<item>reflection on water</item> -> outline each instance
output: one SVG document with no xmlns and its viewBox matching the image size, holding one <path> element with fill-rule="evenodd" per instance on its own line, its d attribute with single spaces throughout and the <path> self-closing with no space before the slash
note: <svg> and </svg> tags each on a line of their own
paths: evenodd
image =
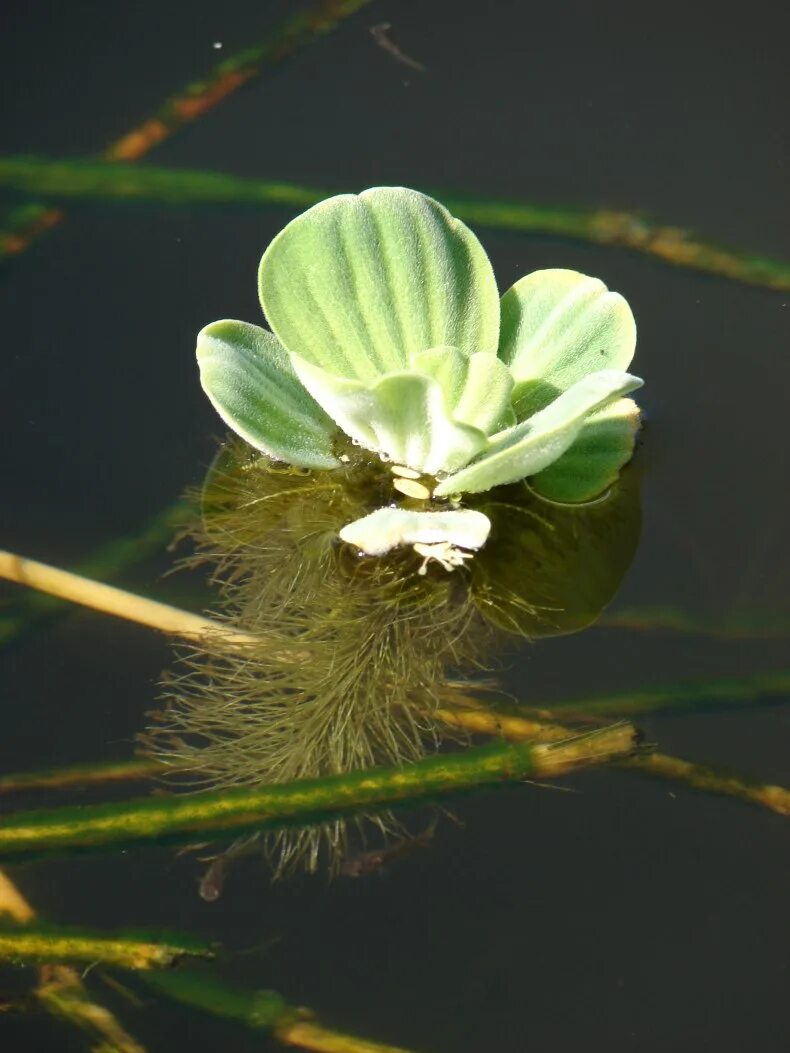
<svg viewBox="0 0 790 1053">
<path fill-rule="evenodd" d="M 601 499 L 581 505 L 562 505 L 546 501 L 531 492 L 527 484 L 502 489 L 476 505 L 493 521 L 491 541 L 471 567 L 471 588 L 481 609 L 497 624 L 530 640 L 579 631 L 593 623 L 613 598 L 634 557 L 641 529 L 638 476 L 636 469 L 627 469 Z"/>
</svg>

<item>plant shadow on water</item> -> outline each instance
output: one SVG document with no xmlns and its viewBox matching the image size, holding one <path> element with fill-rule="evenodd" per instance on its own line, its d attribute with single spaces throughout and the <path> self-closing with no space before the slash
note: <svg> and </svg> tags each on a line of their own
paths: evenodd
<svg viewBox="0 0 790 1053">
<path fill-rule="evenodd" d="M 55 620 L 58 601 L 4 589 L 1 627 L 6 714 L 0 764 L 0 910 L 13 918 L 0 937 L 0 1047 L 140 1053 L 177 1048 L 391 1050 L 344 1033 L 347 1029 L 423 1050 L 521 1050 L 534 1043 L 613 1050 L 786 1050 L 786 845 L 787 783 L 787 589 L 784 413 L 787 327 L 787 264 L 763 254 L 727 250 L 632 211 L 635 203 L 728 240 L 790 256 L 777 216 L 785 183 L 778 174 L 783 25 L 766 4 L 749 25 L 690 10 L 643 33 L 612 10 L 461 10 L 457 4 L 390 5 L 332 0 L 300 8 L 239 4 L 217 29 L 217 9 L 163 10 L 51 12 L 47 34 L 34 4 L 0 45 L 22 94 L 0 175 L 10 212 L 0 231 L 0 254 L 12 259 L 3 287 L 14 401 L 8 419 L 6 544 L 57 563 L 85 560 L 82 573 L 214 615 L 210 633 L 177 645 L 177 661 L 154 635 L 93 614 Z M 645 445 L 601 500 L 572 507 L 567 474 L 543 474 L 543 496 L 518 481 L 462 500 L 491 523 L 488 543 L 450 570 L 408 545 L 371 557 L 337 541 L 341 529 L 394 502 L 391 465 L 353 445 L 331 473 L 271 463 L 231 438 L 189 503 L 187 572 L 159 579 L 173 559 L 162 551 L 185 511 L 159 513 L 210 455 L 204 440 L 217 428 L 195 390 L 184 395 L 192 332 L 223 310 L 251 318 L 248 271 L 284 222 L 334 188 L 398 182 L 474 190 L 436 195 L 483 237 L 503 279 L 540 265 L 601 274 L 635 305 L 645 377 Z M 305 821 L 305 811 L 251 839 L 247 794 L 270 779 L 304 792 L 359 792 L 341 776 L 380 769 L 379 797 Z M 549 750 L 573 736 L 582 750 L 623 717 L 644 733 L 636 752 L 629 724 L 603 768 L 579 778 Z M 237 826 L 185 826 L 158 837 L 140 832 L 151 817 L 209 793 L 217 811 L 235 801 Z M 214 57 L 220 65 L 90 161 L 94 149 Z M 426 63 L 418 77 L 370 41 L 370 26 L 387 17 L 391 40 Z M 252 79 L 334 28 L 334 34 L 256 88 Z M 757 290 L 655 264 L 651 257 L 765 286 Z M 589 430 L 587 453 L 607 446 L 620 425 L 603 420 Z M 541 379 L 521 391 L 535 408 L 560 393 Z M 166 139 L 225 99 L 223 110 L 177 142 Z M 100 824 L 127 829 L 101 851 L 91 840 Z M 420 773 L 408 801 L 394 792 L 401 771 Z M 419 513 L 425 502 L 397 490 L 398 508 Z M 164 142 L 154 166 L 130 163 Z M 476 771 L 440 765 L 468 756 Z M 33 84 L 30 55 L 47 71 Z M 463 777 L 466 794 L 445 795 Z"/>
</svg>

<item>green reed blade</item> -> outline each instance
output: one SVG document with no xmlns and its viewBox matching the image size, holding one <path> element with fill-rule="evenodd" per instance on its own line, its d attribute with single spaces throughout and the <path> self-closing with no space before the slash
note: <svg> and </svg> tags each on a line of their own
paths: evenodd
<svg viewBox="0 0 790 1053">
<path fill-rule="evenodd" d="M 562 700 L 536 710 L 531 707 L 524 709 L 525 714 L 534 713 L 545 719 L 572 720 L 592 717 L 611 718 L 617 717 L 628 718 L 661 711 L 698 711 L 703 708 L 730 708 L 762 702 L 786 702 L 790 689 L 790 672 L 781 671 L 689 681 L 647 688 L 639 688 L 597 697 Z"/>
<path fill-rule="evenodd" d="M 515 202 L 479 200 L 427 189 L 455 215 L 474 226 L 556 236 L 634 250 L 673 264 L 776 290 L 790 290 L 790 263 L 744 250 L 726 248 L 697 238 L 689 231 L 655 221 L 639 213 L 606 209 L 584 209 Z M 170 204 L 196 204 L 279 205 L 300 210 L 337 192 L 282 182 L 244 179 L 213 172 L 162 169 L 70 159 L 55 161 L 42 158 L 12 156 L 0 160 L 0 184 L 12 189 L 58 197 L 115 200 L 137 200 Z M 24 217 L 12 214 L 5 236 L 0 231 L 0 256 L 18 250 L 25 233 Z M 42 216 L 33 212 L 29 218 L 33 226 L 41 226 Z"/>
<path fill-rule="evenodd" d="M 0 824 L 0 857 L 15 857 L 160 840 L 189 841 L 198 833 L 232 837 L 243 832 L 319 823 L 336 817 L 418 802 L 473 789 L 531 778 L 554 778 L 568 771 L 631 754 L 636 736 L 632 725 L 621 723 L 551 744 L 499 743 L 460 752 L 432 756 L 408 766 L 367 770 L 324 778 L 217 792 L 158 796 L 126 802 L 16 813 Z"/>
<path fill-rule="evenodd" d="M 144 978 L 146 986 L 184 1005 L 227 1019 L 235 1020 L 253 1029 L 269 1032 L 277 1039 L 286 1045 L 328 1053 L 409 1053 L 404 1049 L 341 1033 L 325 1027 L 316 1020 L 308 1010 L 288 1004 L 280 994 L 270 990 L 246 991 L 223 984 L 206 975 L 190 969 L 146 974 Z"/>
<path fill-rule="evenodd" d="M 107 762 L 98 764 L 82 764 L 59 769 L 47 769 L 24 773 L 0 775 L 0 794 L 46 789 L 56 789 L 60 790 L 119 782 L 139 781 L 164 772 L 163 766 L 155 760 L 139 757 L 124 760 Z"/>
<path fill-rule="evenodd" d="M 66 966 L 48 963 L 39 971 L 39 982 L 33 993 L 38 1004 L 49 1014 L 78 1028 L 89 1036 L 93 1043 L 92 1047 L 93 1053 L 146 1053 L 145 1048 L 125 1030 L 114 1014 L 96 1000 L 86 987 L 76 970 Z"/>
<path fill-rule="evenodd" d="M 628 630 L 646 632 L 669 632 L 722 639 L 781 639 L 790 637 L 790 618 L 755 612 L 737 612 L 724 619 L 698 614 L 667 606 L 657 607 L 644 606 L 620 608 L 605 613 L 595 625 L 601 629 Z"/>
<path fill-rule="evenodd" d="M 619 765 L 653 777 L 684 784 L 693 789 L 718 795 L 734 797 L 747 803 L 766 808 L 782 816 L 790 816 L 790 790 L 782 786 L 766 784 L 738 773 L 704 765 L 661 753 L 652 753 L 624 759 Z"/>
<path fill-rule="evenodd" d="M 768 809 L 780 815 L 790 816 L 790 790 L 780 786 L 766 784 L 737 772 L 706 766 L 661 753 L 639 751 L 633 755 L 615 762 L 617 767 L 632 769 L 644 774 L 683 784 L 697 790 L 736 798 Z M 570 732 L 567 727 L 538 722 L 524 715 L 525 710 L 516 703 L 478 697 L 468 693 L 448 691 L 437 714 L 438 718 L 451 726 L 476 734 L 494 735 L 513 741 L 552 741 Z"/>
<path fill-rule="evenodd" d="M 40 962 L 98 962 L 133 970 L 144 970 L 171 966 L 184 956 L 214 957 L 210 946 L 189 939 L 173 938 L 166 940 L 153 940 L 130 935 L 106 936 L 74 931 L 58 931 L 27 925 L 18 929 L 0 928 L 0 959 L 17 963 Z"/>
</svg>

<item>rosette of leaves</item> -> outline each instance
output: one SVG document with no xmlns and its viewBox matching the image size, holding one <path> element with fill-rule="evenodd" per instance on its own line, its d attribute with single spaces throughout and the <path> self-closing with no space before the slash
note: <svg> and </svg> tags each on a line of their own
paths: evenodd
<svg viewBox="0 0 790 1053">
<path fill-rule="evenodd" d="M 533 492 L 556 502 L 587 502 L 608 490 L 632 454 L 640 413 L 628 396 L 643 382 L 626 371 L 635 350 L 636 328 L 628 303 L 598 280 L 563 268 L 537 271 L 517 281 L 500 299 L 490 261 L 474 234 L 439 203 L 413 190 L 383 187 L 327 199 L 290 222 L 265 250 L 259 269 L 259 299 L 272 331 L 233 319 L 215 322 L 200 332 L 197 351 L 203 388 L 224 421 L 252 447 L 273 459 L 304 468 L 331 471 L 341 466 L 342 432 L 362 448 L 404 470 L 405 484 L 396 476 L 387 509 L 348 526 L 340 534 L 364 551 L 379 554 L 404 543 L 445 549 L 447 568 L 461 564 L 457 549 L 480 549 L 488 536 L 489 523 L 457 507 L 470 496 L 528 479 Z M 419 507 L 391 507 L 403 492 L 423 500 Z"/>
</svg>

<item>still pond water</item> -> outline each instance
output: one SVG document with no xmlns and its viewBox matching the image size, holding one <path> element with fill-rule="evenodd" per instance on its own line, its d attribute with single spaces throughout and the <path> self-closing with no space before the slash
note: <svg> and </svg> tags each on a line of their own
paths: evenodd
<svg viewBox="0 0 790 1053">
<path fill-rule="evenodd" d="M 380 877 L 350 882 L 301 877 L 271 885 L 258 866 L 240 866 L 216 904 L 199 899 L 195 861 L 164 847 L 27 864 L 8 869 L 48 920 L 93 928 L 188 931 L 223 944 L 222 976 L 247 987 L 274 988 L 341 1028 L 415 1050 L 462 1053 L 539 1049 L 784 1051 L 788 1046 L 788 822 L 766 811 L 625 773 L 604 771 L 571 779 L 574 794 L 527 786 L 465 798 L 453 808 L 462 825 L 441 824 L 430 850 L 416 853 Z M 790 16 L 762 0 L 749 5 L 747 23 L 710 3 L 678 6 L 428 2 L 416 5 L 375 0 L 328 36 L 263 75 L 155 152 L 152 163 L 343 189 L 391 183 L 510 200 L 641 209 L 719 240 L 790 258 L 786 47 Z M 70 207 L 67 222 L 5 268 L 0 281 L 4 330 L 2 546 L 60 565 L 72 565 L 112 538 L 129 535 L 201 476 L 219 426 L 199 388 L 192 355 L 195 331 L 218 316 L 259 320 L 253 275 L 263 247 L 293 214 L 284 209 L 126 207 L 96 203 Z M 701 623 L 755 621 L 772 629 L 790 622 L 788 395 L 790 388 L 790 298 L 677 268 L 626 252 L 543 237 L 478 229 L 503 289 L 531 269 L 566 266 L 599 276 L 629 299 L 640 327 L 635 370 L 648 381 L 639 397 L 647 422 L 638 456 L 644 523 L 640 547 L 610 612 L 667 607 Z M 0 45 L 6 90 L 2 151 L 60 156 L 91 156 L 216 60 L 256 41 L 296 5 L 284 3 L 69 5 L 13 1 L 3 12 Z M 76 611 L 17 640 L 0 654 L 0 773 L 127 756 L 170 658 L 167 643 L 146 630 Z M 537 702 L 787 668 L 787 642 L 780 632 L 726 639 L 700 633 L 600 628 L 523 647 L 505 673 L 507 688 Z M 639 726 L 665 752 L 789 784 L 790 713 L 779 696 L 771 705 L 646 716 Z M 141 1011 L 106 993 L 147 1050 L 266 1050 L 268 1039 L 154 999 Z M 0 1047 L 10 1050 L 82 1050 L 81 1035 L 43 1016 L 0 1016 Z M 170 558 L 164 553 L 127 573 L 123 585 L 189 604 L 194 583 L 160 580 Z M 375 44 L 369 28 L 381 23 L 426 70 L 418 72 Z"/>
</svg>

